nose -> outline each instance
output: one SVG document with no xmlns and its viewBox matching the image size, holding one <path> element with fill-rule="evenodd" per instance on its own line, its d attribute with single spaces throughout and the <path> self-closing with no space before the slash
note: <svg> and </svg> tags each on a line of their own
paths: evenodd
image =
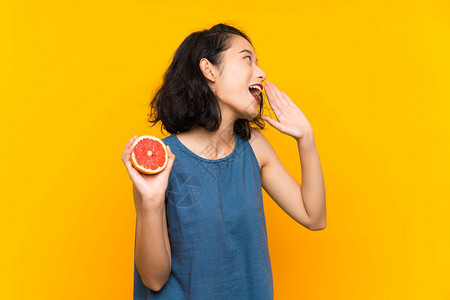
<svg viewBox="0 0 450 300">
<path fill-rule="evenodd" d="M 258 66 L 256 66 L 257 70 L 257 77 L 262 79 L 260 80 L 263 81 L 266 79 L 266 75 L 264 71 Z"/>
</svg>

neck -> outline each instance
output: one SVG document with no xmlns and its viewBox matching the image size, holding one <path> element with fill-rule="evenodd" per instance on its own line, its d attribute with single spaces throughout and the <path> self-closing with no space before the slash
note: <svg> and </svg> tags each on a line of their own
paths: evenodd
<svg viewBox="0 0 450 300">
<path fill-rule="evenodd" d="M 234 143 L 234 123 L 228 124 L 222 123 L 217 131 L 209 131 L 201 127 L 195 126 L 189 131 L 189 135 L 193 137 L 201 143 L 206 144 L 215 148 L 218 150 L 223 150 L 226 152 L 231 146 L 231 150 Z"/>
<path fill-rule="evenodd" d="M 228 123 L 222 122 L 218 130 L 216 131 L 209 131 L 201 127 L 195 126 L 191 129 L 189 131 L 177 134 L 177 136 L 190 150 L 198 155 L 208 159 L 213 159 L 213 160 L 228 156 L 233 150 L 236 143 L 234 135 L 234 123 Z"/>
</svg>

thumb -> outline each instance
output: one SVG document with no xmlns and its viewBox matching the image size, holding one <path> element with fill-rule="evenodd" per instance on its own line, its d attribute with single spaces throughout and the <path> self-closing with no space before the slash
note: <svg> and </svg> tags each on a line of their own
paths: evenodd
<svg viewBox="0 0 450 300">
<path fill-rule="evenodd" d="M 167 166 L 168 170 L 170 171 L 173 165 L 175 159 L 175 155 L 173 153 L 170 148 L 171 147 L 167 145 L 168 155 L 169 153 L 169 158 Z"/>
<path fill-rule="evenodd" d="M 272 119 L 272 118 L 265 116 L 263 116 L 262 119 L 269 123 L 272 126 L 276 128 L 279 126 L 279 122 Z"/>
</svg>

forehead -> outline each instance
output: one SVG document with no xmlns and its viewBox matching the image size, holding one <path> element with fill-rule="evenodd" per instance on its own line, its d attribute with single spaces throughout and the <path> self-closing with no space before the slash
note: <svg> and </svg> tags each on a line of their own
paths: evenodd
<svg viewBox="0 0 450 300">
<path fill-rule="evenodd" d="M 238 55 L 242 53 L 249 53 L 247 52 L 240 52 L 243 50 L 249 50 L 251 53 L 251 55 L 255 56 L 255 52 L 253 46 L 244 38 L 240 36 L 234 35 L 233 34 L 233 38 L 231 40 L 231 46 L 228 51 L 229 53 L 230 51 L 233 56 Z"/>
</svg>

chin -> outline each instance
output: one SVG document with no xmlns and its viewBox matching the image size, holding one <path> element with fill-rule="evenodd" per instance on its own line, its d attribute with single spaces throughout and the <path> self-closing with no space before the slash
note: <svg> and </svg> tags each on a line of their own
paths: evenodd
<svg viewBox="0 0 450 300">
<path fill-rule="evenodd" d="M 238 118 L 247 119 L 252 119 L 258 116 L 260 111 L 260 107 L 258 103 L 254 98 L 250 101 L 249 102 L 245 102 L 246 104 L 245 106 L 235 107 L 236 112 L 239 112 L 240 117 Z"/>
<path fill-rule="evenodd" d="M 249 108 L 251 107 L 247 108 L 246 112 L 247 116 L 247 119 L 251 119 L 256 118 L 259 114 L 259 105 L 258 107 L 254 106 L 255 107 Z"/>
</svg>

